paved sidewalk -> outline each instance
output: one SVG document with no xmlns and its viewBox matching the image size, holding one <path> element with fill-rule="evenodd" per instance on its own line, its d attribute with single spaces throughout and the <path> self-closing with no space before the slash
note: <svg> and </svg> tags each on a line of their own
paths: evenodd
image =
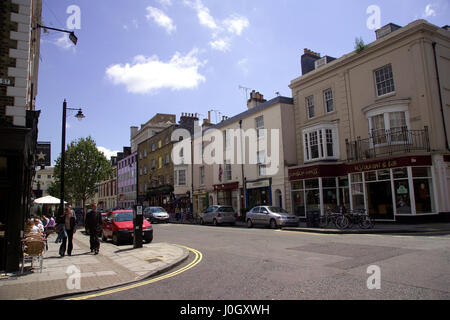
<svg viewBox="0 0 450 320">
<path fill-rule="evenodd" d="M 374 229 L 361 229 L 356 226 L 352 228 L 342 230 L 330 227 L 326 228 L 315 228 L 307 227 L 305 222 L 300 222 L 298 227 L 281 227 L 282 230 L 316 233 L 341 234 L 414 234 L 450 234 L 450 223 L 434 223 L 412 224 L 388 223 L 375 223 Z M 171 220 L 170 223 L 177 224 L 196 224 L 194 221 L 183 221 Z M 236 221 L 235 227 L 246 228 L 247 224 L 242 221 Z"/>
<path fill-rule="evenodd" d="M 450 234 L 450 223 L 437 223 L 415 224 L 396 224 L 376 223 L 373 229 L 361 229 L 357 227 L 342 230 L 335 228 L 312 228 L 306 227 L 306 223 L 300 223 L 298 227 L 287 227 L 281 228 L 284 230 L 306 232 L 337 234 Z"/>
<path fill-rule="evenodd" d="M 45 252 L 42 274 L 39 270 L 39 264 L 35 263 L 35 269 L 31 270 L 31 263 L 25 264 L 26 268 L 23 275 L 15 274 L 4 275 L 0 276 L 0 300 L 31 300 L 55 297 L 63 295 L 78 294 L 97 290 L 101 290 L 138 281 L 168 270 L 188 258 L 189 251 L 181 246 L 165 243 L 156 243 L 144 244 L 142 248 L 134 249 L 132 245 L 126 245 L 116 246 L 111 243 L 101 242 L 100 252 L 97 256 L 90 252 L 89 243 L 89 236 L 85 234 L 83 230 L 78 230 L 74 236 L 72 256 L 60 257 L 58 252 L 60 244 L 55 244 L 56 234 L 50 235 L 48 241 L 49 250 Z M 80 272 L 80 289 L 70 289 L 77 283 L 74 279 L 76 272 Z"/>
</svg>

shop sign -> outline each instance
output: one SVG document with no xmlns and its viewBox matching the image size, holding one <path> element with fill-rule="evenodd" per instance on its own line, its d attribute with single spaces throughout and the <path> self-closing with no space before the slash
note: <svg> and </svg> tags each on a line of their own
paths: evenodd
<svg viewBox="0 0 450 320">
<path fill-rule="evenodd" d="M 247 189 L 253 189 L 258 188 L 269 187 L 270 185 L 270 180 L 263 180 L 265 181 L 252 182 L 248 182 L 246 186 Z"/>
<path fill-rule="evenodd" d="M 7 85 L 7 86 L 11 85 L 11 83 L 10 79 L 0 78 L 0 85 Z"/>
<path fill-rule="evenodd" d="M 318 177 L 320 173 L 319 167 L 313 167 L 309 168 L 303 168 L 295 169 L 289 172 L 289 180 L 300 180 L 308 178 Z"/>
<path fill-rule="evenodd" d="M 373 163 L 356 165 L 353 167 L 353 171 L 355 172 L 372 171 L 376 170 L 393 168 L 398 166 L 398 164 L 396 160 L 388 160 L 386 161 L 382 161 Z"/>
<path fill-rule="evenodd" d="M 404 157 L 392 159 L 360 164 L 353 165 L 348 167 L 348 173 L 357 172 L 372 171 L 384 169 L 388 169 L 397 167 L 418 166 L 427 166 L 431 165 L 431 157 L 427 156 L 416 156 L 414 157 Z"/>
<path fill-rule="evenodd" d="M 51 166 L 51 143 L 49 142 L 38 142 L 37 146 L 36 147 L 36 156 L 35 165 L 37 166 L 41 166 L 45 167 L 46 166 Z"/>
<path fill-rule="evenodd" d="M 408 190 L 405 186 L 401 185 L 397 190 L 397 194 L 408 194 Z"/>
<path fill-rule="evenodd" d="M 216 191 L 227 190 L 231 190 L 238 189 L 239 187 L 239 183 L 237 182 L 233 183 L 225 184 L 215 185 L 214 186 L 214 190 Z"/>
</svg>

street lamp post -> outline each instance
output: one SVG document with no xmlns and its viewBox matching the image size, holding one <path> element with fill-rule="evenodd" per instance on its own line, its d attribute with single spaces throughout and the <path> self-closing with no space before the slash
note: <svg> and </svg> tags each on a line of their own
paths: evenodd
<svg viewBox="0 0 450 320">
<path fill-rule="evenodd" d="M 60 199 L 59 218 L 62 218 L 64 211 L 64 195 L 65 173 L 65 148 L 66 128 L 66 120 L 67 110 L 71 110 L 78 111 L 77 115 L 75 117 L 80 120 L 86 117 L 82 114 L 82 109 L 78 109 L 68 108 L 66 100 L 64 100 L 63 104 L 62 127 L 62 131 L 61 154 L 61 163 L 60 192 Z"/>
</svg>

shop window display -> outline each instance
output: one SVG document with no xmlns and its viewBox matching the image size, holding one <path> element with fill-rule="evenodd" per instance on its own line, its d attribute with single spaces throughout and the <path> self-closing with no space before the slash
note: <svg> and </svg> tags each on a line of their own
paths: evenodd
<svg viewBox="0 0 450 320">
<path fill-rule="evenodd" d="M 306 211 L 314 211 L 320 209 L 320 197 L 319 180 L 317 179 L 312 179 L 308 180 L 305 180 L 305 187 L 306 207 Z"/>
<path fill-rule="evenodd" d="M 352 195 L 353 209 L 363 209 L 365 208 L 364 199 L 364 186 L 362 182 L 362 175 L 361 173 L 351 174 L 351 180 L 352 184 L 351 186 L 352 192 L 351 190 Z"/>
<path fill-rule="evenodd" d="M 336 178 L 322 178 L 323 199 L 324 209 L 336 210 L 338 205 L 337 198 Z"/>
<path fill-rule="evenodd" d="M 433 190 L 431 174 L 431 169 L 427 167 L 415 167 L 417 168 L 412 168 L 414 189 L 416 210 L 417 214 L 430 213 L 435 211 L 434 205 L 433 194 Z"/>
<path fill-rule="evenodd" d="M 394 186 L 395 190 L 396 208 L 397 214 L 412 214 L 412 210 L 411 206 L 409 185 L 407 168 L 395 168 L 393 170 Z"/>
</svg>

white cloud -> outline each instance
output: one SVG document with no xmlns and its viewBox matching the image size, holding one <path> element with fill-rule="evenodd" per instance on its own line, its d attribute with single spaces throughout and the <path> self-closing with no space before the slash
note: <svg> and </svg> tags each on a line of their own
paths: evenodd
<svg viewBox="0 0 450 320">
<path fill-rule="evenodd" d="M 117 153 L 121 151 L 113 151 L 101 146 L 97 146 L 97 149 L 104 154 L 107 159 L 110 160 L 112 156 L 117 156 Z"/>
<path fill-rule="evenodd" d="M 222 21 L 215 19 L 211 14 L 209 9 L 203 4 L 201 0 L 184 0 L 184 4 L 196 10 L 199 23 L 211 30 L 213 40 L 209 42 L 211 49 L 218 50 L 223 52 L 230 51 L 231 44 L 233 36 L 240 36 L 245 28 L 249 27 L 250 23 L 247 17 L 235 14 L 230 15 L 229 17 Z"/>
<path fill-rule="evenodd" d="M 229 38 L 223 38 L 213 41 L 211 41 L 210 44 L 211 48 L 215 49 L 216 50 L 224 52 L 229 51 L 230 51 L 231 41 Z"/>
<path fill-rule="evenodd" d="M 242 71 L 245 75 L 248 75 L 249 71 L 248 66 L 248 58 L 244 58 L 240 60 L 237 63 L 238 66 Z"/>
<path fill-rule="evenodd" d="M 173 20 L 169 17 L 163 12 L 160 9 L 149 6 L 146 9 L 148 13 L 146 16 L 147 19 L 150 20 L 152 19 L 155 23 L 162 27 L 166 29 L 167 33 L 171 34 L 175 29 L 176 31 L 176 26 L 174 25 Z"/>
<path fill-rule="evenodd" d="M 53 43 L 64 50 L 71 50 L 75 52 L 75 46 L 69 38 L 69 34 L 65 33 Z"/>
<path fill-rule="evenodd" d="M 243 30 L 249 26 L 249 19 L 243 16 L 233 15 L 231 17 L 224 20 L 224 24 L 227 29 L 229 32 L 240 36 Z"/>
<path fill-rule="evenodd" d="M 426 18 L 433 16 L 436 16 L 436 12 L 435 11 L 432 7 L 432 4 L 428 4 L 425 9 L 425 12 L 423 13 L 423 17 Z"/>
<path fill-rule="evenodd" d="M 215 20 L 210 13 L 209 9 L 203 5 L 203 3 L 199 0 L 184 0 L 184 3 L 197 11 L 197 15 L 200 24 L 210 29 L 214 30 L 219 29 L 219 28 Z"/>
<path fill-rule="evenodd" d="M 128 63 L 124 65 L 118 64 L 109 67 L 106 71 L 107 76 L 115 85 L 124 84 L 127 88 L 128 92 L 141 94 L 150 93 L 163 88 L 167 88 L 174 90 L 192 89 L 197 88 L 199 84 L 206 81 L 205 77 L 198 72 L 198 69 L 206 63 L 206 61 L 202 62 L 197 58 L 198 50 L 194 49 L 183 57 L 178 51 L 173 56 L 168 62 L 160 61 L 156 55 L 149 57 L 145 57 L 141 55 L 135 57 L 132 64 Z"/>
</svg>

